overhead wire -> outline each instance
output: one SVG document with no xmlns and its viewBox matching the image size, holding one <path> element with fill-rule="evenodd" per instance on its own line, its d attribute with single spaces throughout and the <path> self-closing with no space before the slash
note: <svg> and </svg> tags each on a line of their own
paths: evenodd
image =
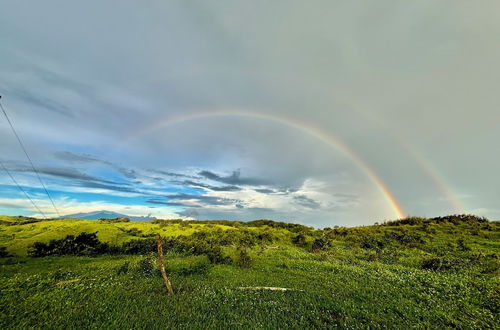
<svg viewBox="0 0 500 330">
<path fill-rule="evenodd" d="M 34 201 L 22 187 L 17 181 L 4 164 L 0 160 L 0 165 L 2 168 L 8 175 L 17 187 L 25 196 L 31 203 L 34 207 L 34 208 L 40 212 L 45 219 L 47 219 L 47 218 L 44 212 L 38 207 Z"/>
<path fill-rule="evenodd" d="M 44 183 L 30 156 L 29 155 L 20 137 L 15 129 L 13 124 L 10 119 L 1 102 L 0 100 L 0 108 L 2 111 L 11 129 L 23 151 L 31 166 L 39 181 L 52 205 L 58 216 L 60 216 L 59 210 L 57 208 Z"/>
</svg>

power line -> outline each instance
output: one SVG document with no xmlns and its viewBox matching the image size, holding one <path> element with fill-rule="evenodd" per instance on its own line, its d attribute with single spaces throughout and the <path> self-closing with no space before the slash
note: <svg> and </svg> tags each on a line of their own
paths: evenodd
<svg viewBox="0 0 500 330">
<path fill-rule="evenodd" d="M 42 215 L 45 219 L 47 219 L 46 216 L 35 203 L 32 199 L 27 193 L 19 184 L 2 162 L 0 160 L 0 165 L 3 169 L 8 175 L 17 187 L 26 197 L 32 204 Z"/>
<path fill-rule="evenodd" d="M 5 117 L 11 128 L 11 129 L 20 145 L 30 164 L 39 181 L 52 205 L 58 215 L 59 216 L 61 215 L 60 214 L 56 206 L 40 176 L 38 171 L 34 165 L 24 145 L 16 131 L 5 110 L 1 102 L 0 103 L 0 107 Z"/>
</svg>

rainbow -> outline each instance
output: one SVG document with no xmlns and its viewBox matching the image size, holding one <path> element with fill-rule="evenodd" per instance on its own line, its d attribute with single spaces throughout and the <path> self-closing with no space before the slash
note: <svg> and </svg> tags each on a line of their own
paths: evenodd
<svg viewBox="0 0 500 330">
<path fill-rule="evenodd" d="M 253 118 L 270 121 L 296 129 L 309 135 L 319 140 L 350 158 L 353 163 L 369 178 L 382 194 L 397 218 L 405 218 L 405 213 L 400 204 L 390 190 L 379 176 L 356 154 L 344 143 L 336 137 L 334 137 L 311 125 L 301 123 L 274 115 L 255 112 L 243 111 L 213 111 L 176 116 L 157 121 L 153 124 L 142 128 L 127 138 L 123 140 L 122 145 L 159 129 L 198 119 L 217 117 L 240 117 Z"/>
<path fill-rule="evenodd" d="M 383 133 L 399 144 L 404 150 L 416 163 L 437 188 L 449 203 L 455 213 L 460 214 L 466 213 L 466 208 L 461 204 L 459 199 L 449 187 L 443 175 L 429 162 L 428 157 L 424 157 L 415 147 L 410 145 L 406 142 L 381 120 L 371 112 L 360 110 L 365 107 L 350 100 L 342 100 L 340 103 L 341 107 L 347 108 L 352 111 L 358 114 L 365 120 L 369 119 L 370 123 L 375 123 Z M 335 94 L 335 102 L 339 103 L 339 95 Z"/>
</svg>

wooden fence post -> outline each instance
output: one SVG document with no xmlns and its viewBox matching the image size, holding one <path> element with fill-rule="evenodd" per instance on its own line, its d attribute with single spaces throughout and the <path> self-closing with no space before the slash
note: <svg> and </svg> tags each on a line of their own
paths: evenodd
<svg viewBox="0 0 500 330">
<path fill-rule="evenodd" d="M 168 295 L 174 295 L 174 293 L 172 285 L 169 279 L 168 279 L 164 265 L 164 264 L 163 246 L 161 237 L 159 233 L 157 233 L 156 236 L 159 261 L 160 270 L 162 275 L 163 281 L 166 287 Z"/>
</svg>

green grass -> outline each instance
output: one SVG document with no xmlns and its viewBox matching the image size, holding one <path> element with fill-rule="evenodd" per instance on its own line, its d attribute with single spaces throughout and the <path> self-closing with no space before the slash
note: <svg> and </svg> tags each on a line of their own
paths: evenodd
<svg viewBox="0 0 500 330">
<path fill-rule="evenodd" d="M 298 234 L 282 228 L 252 227 L 253 231 L 273 233 L 274 242 L 254 245 L 249 251 L 252 261 L 250 268 L 209 263 L 207 257 L 168 253 L 166 257 L 167 270 L 176 291 L 176 296 L 167 296 L 157 269 L 150 274 L 143 263 L 152 257 L 125 255 L 86 257 L 67 256 L 38 258 L 23 257 L 29 244 L 42 239 L 61 238 L 68 234 L 99 231 L 100 238 L 110 243 L 142 238 L 130 235 L 120 229 L 138 228 L 145 234 L 160 232 L 164 235 L 191 235 L 194 231 L 242 230 L 237 226 L 133 223 L 106 224 L 91 221 L 59 220 L 20 225 L 0 225 L 1 246 L 7 246 L 9 251 L 20 256 L 0 259 L 0 328 L 224 328 L 386 328 L 499 328 L 500 279 L 498 275 L 499 223 L 478 224 L 474 223 L 432 223 L 425 230 L 419 226 L 372 226 L 349 229 L 345 236 L 319 230 L 306 233 L 308 245 L 300 248 L 291 244 L 291 238 Z M 383 248 L 362 248 L 367 237 L 381 239 L 391 232 L 421 233 L 425 243 L 413 244 L 385 241 Z M 457 261 L 454 267 L 437 271 L 422 269 L 422 260 L 439 257 Z M 313 253 L 310 249 L 312 241 L 319 237 L 330 237 L 332 245 L 326 249 Z M 292 290 L 286 292 L 243 290 L 239 287 L 284 287 Z M 224 252 L 236 259 L 236 245 L 224 246 Z M 457 242 L 462 237 L 468 249 L 461 249 Z"/>
</svg>

